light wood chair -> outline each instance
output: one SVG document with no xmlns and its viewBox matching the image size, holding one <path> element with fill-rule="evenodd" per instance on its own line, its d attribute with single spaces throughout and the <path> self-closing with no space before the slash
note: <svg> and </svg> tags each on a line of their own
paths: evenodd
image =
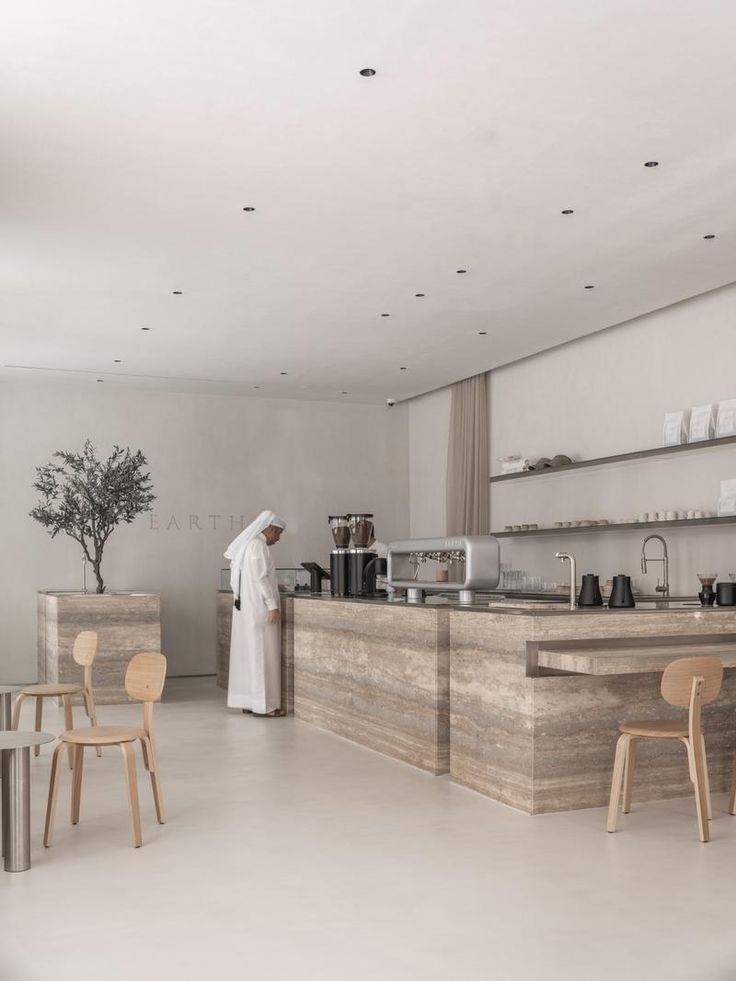
<svg viewBox="0 0 736 981">
<path fill-rule="evenodd" d="M 96 631 L 81 631 L 75 639 L 72 654 L 74 661 L 84 668 L 83 684 L 38 684 L 22 688 L 15 701 L 12 723 L 12 728 L 17 731 L 19 724 L 21 707 L 24 700 L 32 697 L 36 699 L 35 708 L 35 731 L 40 733 L 42 726 L 43 699 L 48 698 L 61 698 L 64 706 L 65 726 L 68 730 L 73 728 L 72 696 L 81 695 L 84 703 L 85 711 L 92 727 L 97 725 L 96 713 L 92 685 L 92 666 L 97 655 L 98 637 Z M 34 755 L 38 757 L 41 747 L 37 745 L 34 749 Z M 70 747 L 69 762 L 73 767 L 73 754 Z M 101 750 L 98 746 L 97 755 L 101 756 Z"/>
<path fill-rule="evenodd" d="M 667 666 L 661 678 L 661 696 L 671 705 L 689 708 L 688 720 L 660 720 L 624 723 L 620 727 L 621 734 L 617 742 L 608 815 L 607 832 L 616 832 L 618 806 L 623 787 L 622 813 L 630 813 L 637 740 L 644 738 L 681 740 L 685 745 L 688 755 L 690 778 L 694 786 L 700 840 L 707 843 L 710 839 L 708 821 L 712 816 L 705 744 L 701 724 L 701 708 L 715 699 L 720 692 L 723 674 L 723 664 L 718 657 L 692 657 L 678 659 Z"/>
<path fill-rule="evenodd" d="M 165 683 L 167 660 L 161 653 L 139 653 L 132 658 L 126 670 L 125 687 L 130 697 L 143 703 L 143 728 L 119 726 L 96 726 L 68 731 L 62 734 L 53 756 L 43 845 L 51 846 L 62 754 L 67 746 L 74 749 L 74 770 L 71 801 L 71 824 L 77 824 L 79 820 L 84 747 L 116 745 L 121 747 L 126 777 L 134 847 L 140 847 L 142 843 L 137 778 L 133 744 L 140 739 L 145 767 L 149 771 L 158 823 L 166 823 L 152 732 L 153 703 L 160 698 Z"/>
</svg>

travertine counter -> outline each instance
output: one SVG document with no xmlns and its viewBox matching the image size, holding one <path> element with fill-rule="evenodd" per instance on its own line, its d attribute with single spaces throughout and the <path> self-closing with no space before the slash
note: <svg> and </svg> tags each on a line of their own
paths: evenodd
<svg viewBox="0 0 736 981">
<path fill-rule="evenodd" d="M 625 611 L 514 612 L 455 610 L 451 613 L 451 779 L 531 814 L 607 804 L 614 752 L 620 722 L 629 719 L 682 718 L 682 712 L 667 705 L 660 696 L 661 671 L 666 661 L 693 653 L 699 644 L 736 639 L 736 609 L 629 610 Z M 635 801 L 692 794 L 684 748 L 678 744 L 649 741 L 641 743 L 634 784 Z M 736 671 L 727 669 L 720 697 L 702 713 L 713 792 L 725 791 L 736 751 Z M 670 645 L 655 659 L 651 650 L 640 655 L 652 659 L 649 672 L 642 672 L 635 658 L 621 658 L 617 674 L 571 674 L 539 667 L 539 651 L 557 648 L 584 654 L 587 646 L 611 649 L 611 639 L 624 643 Z M 724 643 L 724 654 L 733 650 Z"/>
<path fill-rule="evenodd" d="M 294 599 L 294 704 L 297 717 L 438 775 L 448 770 L 453 780 L 530 814 L 602 805 L 607 802 L 618 728 L 621 720 L 679 716 L 660 697 L 661 671 L 669 660 L 698 651 L 722 654 L 727 667 L 721 697 L 703 711 L 712 786 L 715 792 L 725 790 L 736 750 L 736 609 L 700 609 L 570 610 L 555 606 L 523 608 L 500 605 L 461 607 L 442 599 L 419 605 L 383 601 L 335 599 L 324 595 Z M 633 793 L 638 800 L 690 795 L 691 790 L 685 753 L 681 745 L 642 743 Z M 591 671 L 583 674 L 545 667 L 545 660 Z M 621 644 L 632 649 L 622 657 Z"/>
<path fill-rule="evenodd" d="M 296 717 L 437 775 L 449 771 L 449 607 L 403 605 L 384 602 L 334 600 L 330 599 L 294 598 L 294 708 Z"/>
</svg>

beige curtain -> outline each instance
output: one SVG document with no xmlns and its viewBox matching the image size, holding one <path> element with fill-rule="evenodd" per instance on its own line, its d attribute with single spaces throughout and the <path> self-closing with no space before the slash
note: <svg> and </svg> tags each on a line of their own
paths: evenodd
<svg viewBox="0 0 736 981">
<path fill-rule="evenodd" d="M 480 374 L 452 385 L 452 395 L 447 467 L 447 493 L 446 510 L 448 535 L 484 535 L 490 532 L 490 494 L 488 374 Z"/>
</svg>

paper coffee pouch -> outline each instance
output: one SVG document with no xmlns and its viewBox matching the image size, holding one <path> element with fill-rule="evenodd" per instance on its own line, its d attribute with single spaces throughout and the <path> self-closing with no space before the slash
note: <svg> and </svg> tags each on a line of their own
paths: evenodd
<svg viewBox="0 0 736 981">
<path fill-rule="evenodd" d="M 674 412 L 666 413 L 663 428 L 663 446 L 681 445 L 687 442 L 689 414 L 686 410 L 681 410 Z"/>
<path fill-rule="evenodd" d="M 726 516 L 736 514 L 736 479 L 721 480 L 720 487 L 720 493 L 717 512 L 718 516 Z"/>
<path fill-rule="evenodd" d="M 723 437 L 736 435 L 736 399 L 722 400 L 718 405 L 718 410 L 716 430 L 716 437 Z"/>
<path fill-rule="evenodd" d="M 696 406 L 692 408 L 690 416 L 689 433 L 689 442 L 694 442 L 708 440 L 714 438 L 715 428 L 714 413 L 712 404 Z"/>
</svg>

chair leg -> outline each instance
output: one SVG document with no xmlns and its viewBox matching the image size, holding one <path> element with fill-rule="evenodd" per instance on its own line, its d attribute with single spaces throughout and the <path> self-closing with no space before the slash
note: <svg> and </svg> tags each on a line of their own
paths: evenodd
<svg viewBox="0 0 736 981">
<path fill-rule="evenodd" d="M 704 736 L 705 735 L 701 735 L 701 743 L 704 777 L 704 783 L 707 805 L 707 814 L 708 820 L 712 820 L 712 806 L 708 766 Z"/>
<path fill-rule="evenodd" d="M 625 758 L 623 789 L 622 813 L 626 814 L 630 813 L 631 807 L 634 767 L 635 769 L 637 742 L 639 741 L 634 737 L 630 737 Z"/>
<path fill-rule="evenodd" d="M 81 790 L 83 769 L 84 749 L 84 745 L 77 745 L 73 747 L 74 751 L 74 761 L 73 759 L 74 770 L 72 788 L 71 815 L 71 821 L 72 825 L 78 824 L 79 820 L 81 797 Z"/>
<path fill-rule="evenodd" d="M 140 847 L 142 843 L 138 791 L 134 749 L 132 743 L 121 743 L 121 749 L 125 766 L 131 821 L 134 847 Z"/>
<path fill-rule="evenodd" d="M 36 696 L 35 715 L 35 732 L 41 732 L 42 730 L 43 697 Z M 40 745 L 34 746 L 34 756 L 38 757 L 40 753 Z"/>
<path fill-rule="evenodd" d="M 697 745 L 693 746 L 688 738 L 686 744 L 691 765 L 691 771 L 694 776 L 693 780 L 695 793 L 696 808 L 700 840 L 707 843 L 710 839 L 707 812 L 707 802 L 704 781 L 704 771 L 701 742 L 697 739 Z"/>
<path fill-rule="evenodd" d="M 86 713 L 90 721 L 90 725 L 96 727 L 97 725 L 96 710 L 93 697 L 91 690 L 84 689 L 82 693 L 85 705 Z M 98 757 L 102 757 L 102 746 L 96 746 L 96 754 Z"/>
<path fill-rule="evenodd" d="M 52 762 L 44 835 L 44 847 L 50 847 L 52 840 L 56 805 L 58 794 L 59 777 L 61 765 L 61 759 L 66 747 L 63 742 L 59 742 L 54 751 Z"/>
<path fill-rule="evenodd" d="M 732 816 L 736 814 L 736 762 L 735 762 L 732 770 L 729 806 L 729 812 Z"/>
<path fill-rule="evenodd" d="M 150 773 L 153 795 L 158 822 L 163 825 L 166 820 L 165 812 L 159 778 L 158 773 L 158 765 L 152 741 L 151 739 L 141 740 L 144 760 L 146 767 Z"/>
<path fill-rule="evenodd" d="M 11 726 L 13 730 L 18 730 L 19 726 L 21 706 L 24 700 L 29 697 L 21 692 L 17 697 L 14 706 Z"/>
<path fill-rule="evenodd" d="M 64 723 L 66 732 L 73 729 L 73 715 L 71 699 L 71 695 L 63 695 L 62 698 L 64 710 L 64 715 L 65 719 Z M 70 743 L 69 746 L 69 768 L 74 769 L 74 757 L 75 759 L 74 745 Z"/>
<path fill-rule="evenodd" d="M 616 747 L 608 814 L 607 831 L 613 833 L 616 829 L 618 806 L 621 795 L 625 763 L 629 742 L 631 737 L 624 732 L 619 738 Z"/>
</svg>

